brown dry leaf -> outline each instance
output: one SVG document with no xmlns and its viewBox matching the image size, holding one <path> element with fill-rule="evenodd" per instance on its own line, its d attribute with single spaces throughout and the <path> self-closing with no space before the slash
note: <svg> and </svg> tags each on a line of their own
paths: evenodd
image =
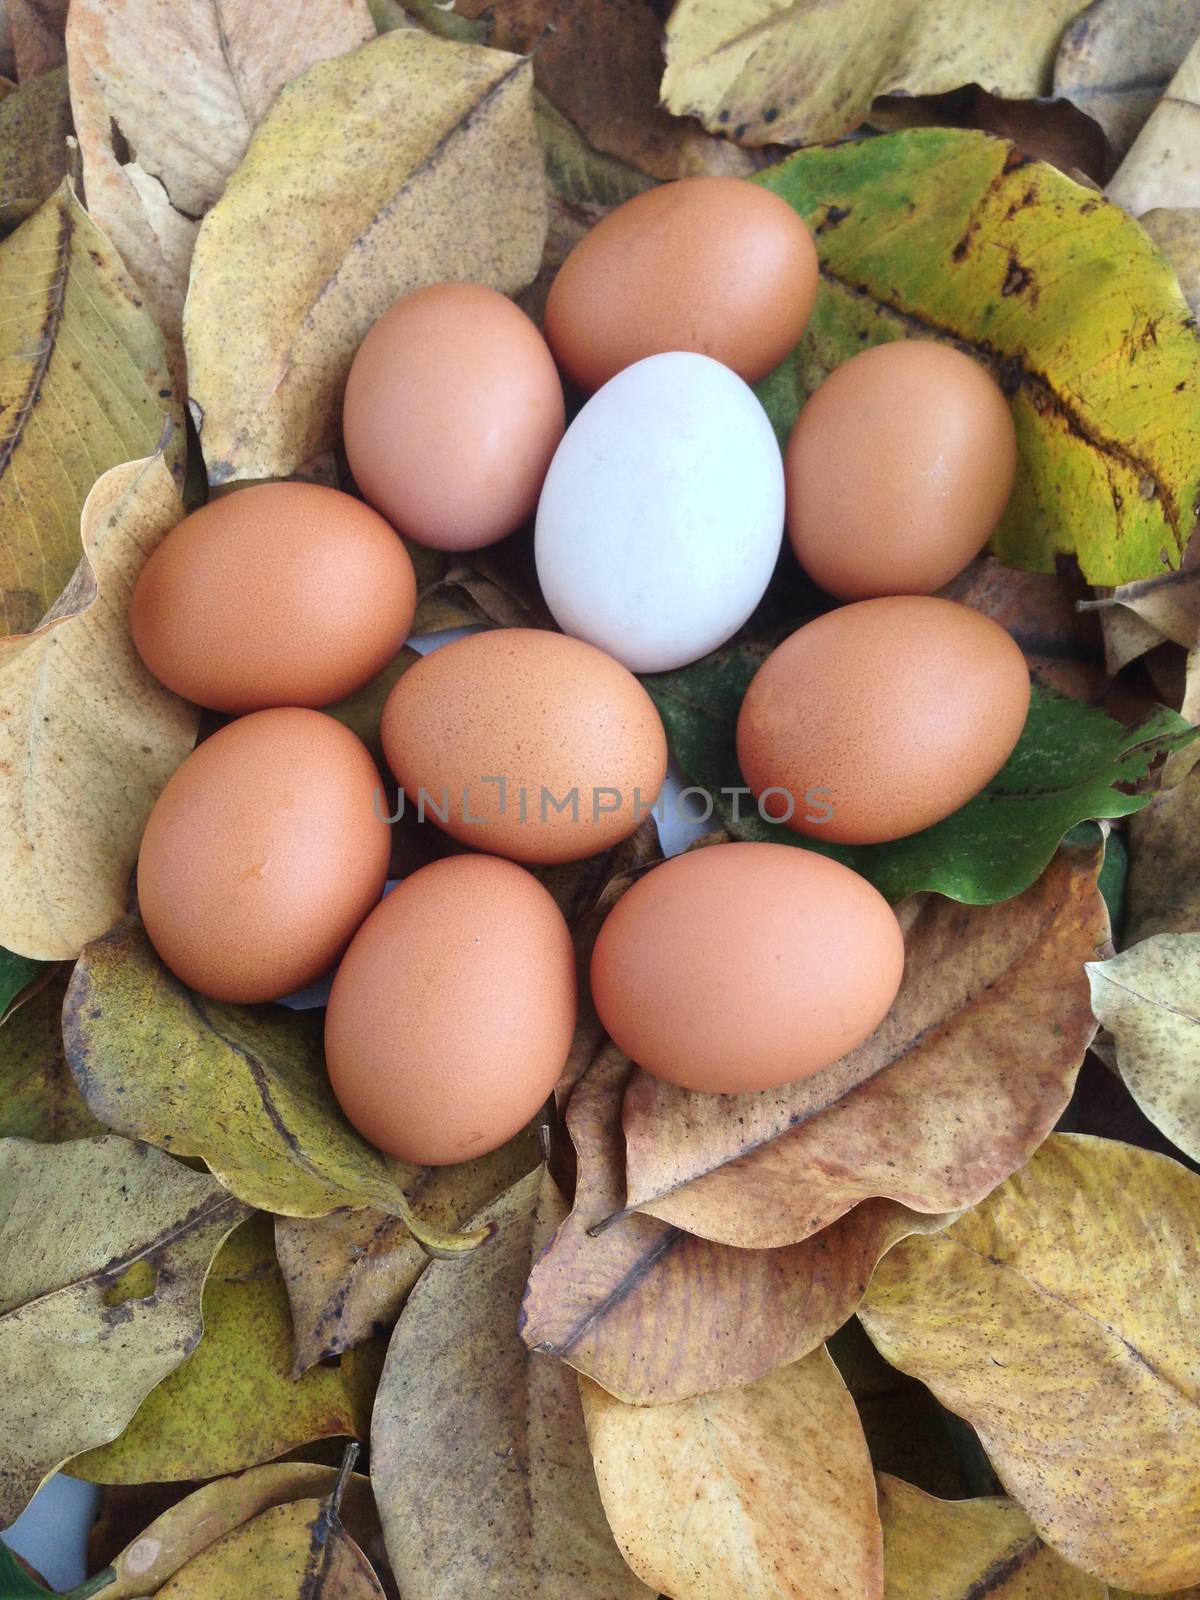
<svg viewBox="0 0 1200 1600">
<path fill-rule="evenodd" d="M 72 129 L 65 68 L 59 68 L 31 80 L 0 101 L 0 235 L 6 234 L 48 198 L 60 184 L 68 171 L 68 136 Z"/>
<path fill-rule="evenodd" d="M 405 1300 L 430 1260 L 401 1219 L 371 1207 L 317 1219 L 277 1217 L 275 1223 L 276 1248 L 290 1303 L 295 1343 L 294 1375 L 298 1377 L 315 1365 L 391 1328 Z M 423 1170 L 404 1192 L 427 1224 L 452 1232 L 540 1163 L 537 1131 L 532 1127 L 487 1156 L 449 1167 Z"/>
<path fill-rule="evenodd" d="M 562 1214 L 563 1202 L 544 1170 L 530 1174 L 474 1220 L 499 1227 L 494 1240 L 460 1264 L 434 1261 L 417 1284 L 396 1326 L 378 1392 L 371 1429 L 372 1475 L 389 1553 L 404 1600 L 440 1600 L 449 1596 L 504 1596 L 508 1600 L 651 1600 L 651 1595 L 625 1566 L 608 1530 L 589 1459 L 576 1381 L 568 1367 L 525 1351 L 516 1332 L 518 1305 L 530 1263 Z"/>
<path fill-rule="evenodd" d="M 1200 30 L 1200 0 L 1093 0 L 1066 29 L 1059 44 L 1054 73 L 1054 92 L 1067 98 L 1102 125 L 1117 160 L 1121 160 L 1158 102 Z"/>
<path fill-rule="evenodd" d="M 144 294 L 167 340 L 179 388 L 184 390 L 181 321 L 191 255 L 199 220 L 221 195 L 254 130 L 284 85 L 317 62 L 349 52 L 375 36 L 366 0 L 306 0 L 301 27 L 292 7 L 240 0 L 72 0 L 66 37 L 73 109 L 89 212 L 114 242 Z"/>
<path fill-rule="evenodd" d="M 619 1118 L 623 1090 L 632 1070 L 628 1061 L 609 1045 L 578 1084 L 568 1106 L 567 1124 L 578 1154 L 579 1174 L 574 1208 L 535 1263 L 522 1303 L 522 1335 L 528 1345 L 560 1357 L 629 1404 L 657 1404 L 756 1381 L 773 1369 L 810 1353 L 854 1312 L 879 1256 L 909 1232 L 944 1227 L 947 1218 L 920 1217 L 889 1201 L 868 1201 L 802 1244 L 774 1250 L 739 1249 L 698 1238 L 642 1214 L 624 1216 L 592 1235 L 623 1203 L 623 1146 Z"/>
<path fill-rule="evenodd" d="M 696 115 L 711 132 L 725 131 L 741 144 L 811 144 L 838 138 L 861 123 L 875 97 L 892 94 L 932 95 L 974 82 L 998 97 L 1023 98 L 1048 93 L 1055 50 L 1064 25 L 1082 9 L 1078 0 L 1002 0 L 966 10 L 955 0 L 841 0 L 800 9 L 784 0 L 729 0 L 718 6 L 703 0 L 677 0 L 666 25 L 666 70 L 662 83 L 663 105 L 678 115 Z"/>
<path fill-rule="evenodd" d="M 1104 1582 L 1152 1592 L 1200 1581 L 1200 1366 L 1194 1332 L 1200 1312 L 1200 1178 L 1170 1158 L 1106 1139 L 1056 1133 L 1038 1150 L 1026 1168 L 937 1236 L 906 1241 L 881 1261 L 859 1316 L 884 1357 L 927 1384 L 941 1402 L 973 1424 L 1003 1485 L 1028 1513 L 1039 1534 L 1068 1560 Z"/>
<path fill-rule="evenodd" d="M 1200 129 L 1200 38 L 1195 38 L 1161 99 L 1134 142 L 1106 190 L 1107 197 L 1137 218 L 1156 207 L 1185 208 L 1200 206 L 1200 155 L 1196 138 Z"/>
<path fill-rule="evenodd" d="M 1109 1600 L 1106 1586 L 1069 1565 L 1039 1538 L 1024 1511 L 1013 1501 L 1000 1497 L 957 1500 L 938 1499 L 896 1477 L 881 1473 L 878 1479 L 879 1505 L 883 1528 L 886 1579 L 885 1600 L 981 1600 L 986 1595 L 989 1600 Z"/>
<path fill-rule="evenodd" d="M 4 0 L 12 42 L 16 78 L 21 82 L 58 67 L 65 59 L 64 33 L 67 17 L 69 0 Z"/>
<path fill-rule="evenodd" d="M 822 1348 L 747 1387 L 654 1407 L 630 1407 L 586 1379 L 580 1379 L 587 1429 L 603 1503 L 615 1536 L 630 1565 L 648 1584 L 680 1600 L 880 1600 L 884 1592 L 882 1539 L 870 1459 L 854 1404 L 829 1354 Z"/>
<path fill-rule="evenodd" d="M 745 1247 L 777 1246 L 807 1237 L 870 1196 L 886 1196 L 926 1213 L 973 1205 L 1028 1157 L 1062 1114 L 1094 1029 L 1083 962 L 1106 954 L 1110 924 L 1096 883 L 1103 849 L 1097 845 L 1065 845 L 1040 879 L 1019 897 L 987 907 L 970 907 L 933 895 L 906 903 L 906 972 L 891 1013 L 863 1046 L 815 1077 L 761 1093 L 713 1097 L 688 1093 L 640 1073 L 631 1081 L 623 1110 L 628 1153 L 628 1204 L 697 1234 Z"/>
<path fill-rule="evenodd" d="M 423 284 L 456 277 L 485 282 L 508 293 L 522 289 L 536 274 L 547 229 L 543 166 L 532 118 L 530 62 L 476 46 L 450 44 L 415 29 L 399 29 L 347 56 L 318 64 L 288 85 L 259 125 L 241 164 L 200 228 L 184 317 L 184 337 L 192 395 L 210 481 L 283 476 L 328 448 L 337 436 L 342 389 L 353 354 L 370 325 L 399 295 Z"/>
<path fill-rule="evenodd" d="M 1128 877 L 1125 943 L 1130 946 L 1157 933 L 1200 932 L 1200 770 L 1195 771 L 1177 786 L 1158 794 L 1150 805 L 1131 819 L 1129 831 L 1130 868 Z"/>
<path fill-rule="evenodd" d="M 68 975 L 53 968 L 49 980 L 11 1013 L 0 1032 L 0 1136 L 29 1138 L 43 1143 L 56 1143 L 106 1132 L 106 1127 L 92 1115 L 73 1080 L 64 1054 L 61 1016 Z"/>
<path fill-rule="evenodd" d="M 81 528 L 84 557 L 72 580 L 37 633 L 5 642 L 0 657 L 0 944 L 37 959 L 71 959 L 118 920 L 125 910 L 128 882 L 145 820 L 167 780 L 195 743 L 197 711 L 164 689 L 143 666 L 129 636 L 128 607 L 133 585 L 147 556 L 183 514 L 174 481 L 161 455 L 112 468 L 99 479 L 83 506 Z"/>
<path fill-rule="evenodd" d="M 1139 221 L 1174 269 L 1182 290 L 1193 312 L 1200 315 L 1200 208 L 1154 207 L 1140 217 Z"/>
</svg>

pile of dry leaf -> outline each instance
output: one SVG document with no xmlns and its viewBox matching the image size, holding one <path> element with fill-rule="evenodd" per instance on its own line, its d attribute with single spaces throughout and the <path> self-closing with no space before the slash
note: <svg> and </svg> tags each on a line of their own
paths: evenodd
<svg viewBox="0 0 1200 1600">
<path fill-rule="evenodd" d="M 96 1593 L 133 1596 L 567 1600 L 873 1600 L 1200 1595 L 1200 752 L 1200 587 L 1187 556 L 1200 493 L 1200 347 L 1186 297 L 1200 294 L 1200 0 L 829 0 L 678 0 L 669 15 L 644 0 L 304 0 L 5 0 L 0 62 L 0 946 L 0 1522 L 10 1522 L 57 1467 L 107 1486 L 93 1543 Z M 191 994 L 163 969 L 129 911 L 130 871 L 151 801 L 197 739 L 198 714 L 151 681 L 128 641 L 127 597 L 149 551 L 210 486 L 298 474 L 340 484 L 339 391 L 364 330 L 406 288 L 471 271 L 538 313 L 552 270 L 594 220 L 649 184 L 691 172 L 758 172 L 814 229 L 823 285 L 803 344 L 758 390 L 781 434 L 812 385 L 856 348 L 900 332 L 951 339 L 986 361 L 1011 398 L 1022 454 L 1018 486 L 992 548 L 951 590 L 1011 628 L 1035 672 L 1034 707 L 1017 753 L 985 793 L 923 835 L 843 853 L 902 908 L 908 969 L 895 1012 L 863 1048 L 814 1080 L 739 1098 L 687 1095 L 632 1068 L 585 1012 L 553 1118 L 473 1165 L 417 1173 L 380 1158 L 339 1117 L 323 1074 L 319 1013 L 220 1005 Z M 815 603 L 791 567 L 740 638 L 714 658 L 648 681 L 686 776 L 712 790 L 737 781 L 732 724 L 762 653 Z M 544 623 L 521 536 L 472 562 L 415 550 L 424 591 L 416 628 Z M 586 957 L 604 911 L 660 849 L 652 822 L 609 857 L 545 873 Z M 336 713 L 369 738 L 408 653 Z M 397 874 L 432 848 L 416 823 L 396 829 Z M 0 1553 L 0 1594 L 45 1592 Z M 347 1437 L 362 1441 L 361 1472 L 338 1471 Z"/>
</svg>

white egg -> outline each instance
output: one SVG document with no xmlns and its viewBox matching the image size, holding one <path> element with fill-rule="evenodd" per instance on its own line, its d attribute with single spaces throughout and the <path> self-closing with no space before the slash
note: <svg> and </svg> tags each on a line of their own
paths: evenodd
<svg viewBox="0 0 1200 1600">
<path fill-rule="evenodd" d="M 730 369 L 700 353 L 669 352 L 641 360 L 616 375 L 587 402 L 567 431 L 553 458 L 540 498 L 536 523 L 536 566 L 545 600 L 563 631 L 598 646 L 635 672 L 665 671 L 690 663 L 722 644 L 746 621 L 768 586 L 780 548 L 784 513 L 784 479 L 780 452 L 768 418 L 749 387 Z"/>
</svg>

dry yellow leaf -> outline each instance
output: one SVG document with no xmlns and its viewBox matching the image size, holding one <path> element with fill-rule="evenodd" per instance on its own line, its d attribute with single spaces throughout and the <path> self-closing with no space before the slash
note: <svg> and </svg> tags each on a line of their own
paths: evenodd
<svg viewBox="0 0 1200 1600">
<path fill-rule="evenodd" d="M 1028 1513 L 1037 1532 L 1066 1559 L 1106 1583 L 1153 1592 L 1200 1581 L 1200 1355 L 1195 1336 L 1200 1310 L 1200 1177 L 1165 1156 L 1087 1135 L 1052 1135 L 1022 1171 L 940 1234 L 906 1240 L 882 1259 L 858 1314 L 885 1359 L 924 1382 L 942 1403 L 972 1423 L 1003 1485 Z"/>
<path fill-rule="evenodd" d="M 198 219 L 217 201 L 258 123 L 285 84 L 318 61 L 352 50 L 375 36 L 366 0 L 307 0 L 301 27 L 292 7 L 270 0 L 74 0 L 68 15 L 66 39 L 72 108 L 90 214 L 115 243 L 150 305 L 167 340 L 179 386 L 183 387 L 181 318 Z"/>
<path fill-rule="evenodd" d="M 547 223 L 543 165 L 532 114 L 532 66 L 527 60 L 476 46 L 451 44 L 414 29 L 400 29 L 347 56 L 319 64 L 288 85 L 257 129 L 244 159 L 198 234 L 183 324 L 190 384 L 210 481 L 285 476 L 336 441 L 344 380 L 357 345 L 376 318 L 401 294 L 433 280 L 470 279 L 513 293 L 532 281 L 541 259 Z"/>
<path fill-rule="evenodd" d="M 1150 806 L 1130 819 L 1130 868 L 1127 892 L 1127 912 L 1124 933 L 1125 944 L 1132 945 L 1157 933 L 1200 932 L 1200 772 L 1193 772 L 1175 787 L 1156 796 Z"/>
<path fill-rule="evenodd" d="M 1047 94 L 1056 50 L 1065 23 L 1083 9 L 1078 0 L 994 0 L 988 5 L 965 8 L 956 0 L 836 0 L 799 6 L 784 0 L 679 0 L 667 22 L 662 100 L 670 112 L 698 117 L 706 128 L 751 145 L 772 143 L 809 144 L 836 138 L 859 124 L 876 96 L 888 94 L 934 95 L 974 81 L 993 94 L 1015 98 Z"/>
<path fill-rule="evenodd" d="M 1200 128 L 1200 39 L 1196 40 L 1106 190 L 1107 197 L 1136 217 L 1157 207 L 1185 208 L 1200 205 L 1200 152 L 1196 141 Z"/>
<path fill-rule="evenodd" d="M 125 909 L 128 881 L 144 823 L 157 795 L 194 743 L 198 713 L 155 681 L 135 652 L 128 630 L 128 606 L 133 584 L 148 554 L 183 514 L 174 482 L 161 454 L 112 468 L 97 482 L 82 508 L 83 557 L 76 574 L 38 632 L 0 646 L 0 945 L 37 959 L 70 959 L 119 919 Z"/>
<path fill-rule="evenodd" d="M 877 1482 L 884 1539 L 885 1600 L 980 1600 L 986 1595 L 988 1600 L 1109 1600 L 1106 1586 L 1069 1565 L 1039 1538 L 1023 1509 L 1010 1500 L 998 1497 L 953 1501 L 939 1499 L 895 1477 L 881 1473 Z"/>
<path fill-rule="evenodd" d="M 882 1540 L 870 1459 L 854 1403 L 825 1347 L 747 1387 L 657 1406 L 629 1406 L 585 1378 L 579 1379 L 588 1433 L 602 1500 L 617 1542 L 633 1569 L 649 1585 L 681 1600 L 877 1600 L 883 1595 Z"/>
</svg>

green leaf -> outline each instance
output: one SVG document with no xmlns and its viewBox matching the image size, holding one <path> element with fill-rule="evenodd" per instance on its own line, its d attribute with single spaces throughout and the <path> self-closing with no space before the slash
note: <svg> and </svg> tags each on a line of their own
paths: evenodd
<svg viewBox="0 0 1200 1600">
<path fill-rule="evenodd" d="M 46 969 L 44 964 L 0 947 L 0 1022 L 6 1019 L 14 1001 L 39 973 Z"/>
<path fill-rule="evenodd" d="M 789 431 L 803 399 L 834 366 L 867 345 L 903 337 L 946 339 L 986 363 L 1010 397 L 1020 450 L 1017 484 L 991 545 L 996 556 L 1013 565 L 1050 573 L 1058 554 L 1075 554 L 1088 581 L 1111 586 L 1179 566 L 1200 491 L 1200 374 L 1195 323 L 1172 271 L 1131 217 L 1045 163 L 1031 161 L 1010 144 L 974 131 L 916 128 L 891 135 L 801 151 L 757 179 L 792 204 L 814 230 L 821 263 L 821 288 L 807 332 L 794 353 L 757 390 L 782 437 Z"/>
<path fill-rule="evenodd" d="M 748 791 L 739 796 L 720 792 L 744 786 L 736 758 L 735 738 L 738 709 L 751 678 L 778 638 L 772 636 L 728 647 L 683 670 L 644 679 L 666 724 L 673 750 L 690 782 L 713 794 L 717 816 L 736 838 L 782 842 L 824 853 L 854 868 L 894 902 L 920 890 L 933 890 L 969 904 L 988 904 L 1015 896 L 1037 879 L 1068 829 L 1083 821 L 1124 816 L 1140 810 L 1152 799 L 1153 775 L 1163 756 L 1199 736 L 1179 715 L 1163 707 L 1136 729 L 1127 728 L 1096 708 L 1035 685 L 1024 733 L 1007 763 L 982 793 L 936 825 L 901 840 L 866 846 L 829 845 L 762 820 Z"/>
<path fill-rule="evenodd" d="M 61 1016 L 67 981 L 66 976 L 54 976 L 16 1010 L 0 1031 L 0 1137 L 23 1137 L 43 1143 L 58 1143 L 106 1132 L 106 1127 L 93 1116 L 75 1084 L 66 1061 L 63 1046 Z"/>
</svg>

